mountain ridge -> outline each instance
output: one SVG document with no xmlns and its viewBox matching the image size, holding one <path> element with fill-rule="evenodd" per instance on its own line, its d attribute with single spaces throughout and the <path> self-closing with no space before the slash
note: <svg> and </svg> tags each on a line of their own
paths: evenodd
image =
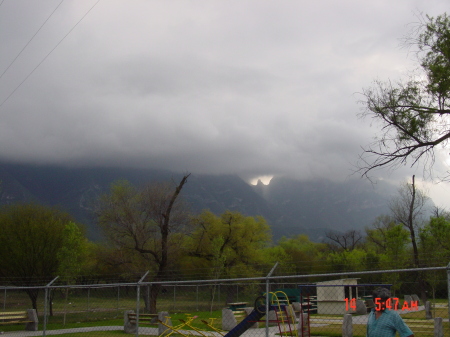
<svg viewBox="0 0 450 337">
<path fill-rule="evenodd" d="M 221 175 L 191 174 L 182 194 L 195 214 L 207 208 L 217 215 L 227 210 L 237 211 L 249 216 L 263 216 L 271 226 L 274 240 L 287 236 L 306 234 L 313 240 L 318 241 L 322 240 L 327 230 L 345 231 L 349 229 L 362 229 L 372 223 L 375 217 L 388 212 L 387 202 L 397 190 L 388 183 L 376 189 L 369 182 L 359 179 L 340 183 L 327 180 L 315 180 L 303 181 L 282 177 L 274 177 L 267 186 L 260 181 L 255 185 L 249 184 L 236 175 Z M 114 181 L 125 179 L 136 185 L 171 179 L 175 181 L 181 179 L 182 174 L 164 170 L 115 168 L 73 168 L 45 165 L 37 165 L 0 163 L 0 179 L 2 183 L 0 193 L 0 205 L 22 202 L 35 202 L 58 207 L 72 214 L 76 220 L 86 225 L 89 239 L 100 240 L 101 234 L 95 223 L 93 208 L 96 198 L 107 192 Z"/>
</svg>

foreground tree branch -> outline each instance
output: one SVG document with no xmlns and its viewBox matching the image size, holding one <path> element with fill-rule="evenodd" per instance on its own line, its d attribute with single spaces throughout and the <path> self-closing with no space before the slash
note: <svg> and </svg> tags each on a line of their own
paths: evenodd
<svg viewBox="0 0 450 337">
<path fill-rule="evenodd" d="M 376 81 L 373 87 L 364 89 L 362 93 L 363 98 L 360 102 L 363 106 L 362 118 L 369 118 L 381 124 L 381 133 L 372 144 L 363 147 L 357 166 L 357 171 L 367 177 L 369 173 L 375 169 L 386 167 L 392 169 L 408 164 L 411 166 L 422 165 L 425 171 L 431 172 L 435 161 L 435 152 L 438 147 L 447 148 L 450 135 L 450 107 L 449 103 L 450 91 L 450 19 L 446 13 L 436 18 L 426 17 L 417 28 L 405 41 L 407 45 L 417 47 L 417 60 L 421 67 L 423 80 L 412 79 L 408 81 L 396 83 Z"/>
</svg>

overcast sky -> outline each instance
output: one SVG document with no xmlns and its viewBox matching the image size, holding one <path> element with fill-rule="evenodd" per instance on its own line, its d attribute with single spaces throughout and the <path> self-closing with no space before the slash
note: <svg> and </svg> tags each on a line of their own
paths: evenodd
<svg viewBox="0 0 450 337">
<path fill-rule="evenodd" d="M 376 135 L 378 129 L 368 120 L 357 119 L 361 109 L 359 92 L 377 79 L 400 79 L 417 66 L 412 54 L 400 46 L 400 39 L 406 35 L 420 13 L 436 16 L 445 13 L 449 0 L 387 0 L 247 1 L 59 0 L 1 0 L 0 8 L 0 160 L 71 165 L 132 166 L 164 168 L 184 172 L 220 174 L 225 173 L 237 174 L 248 180 L 261 176 L 286 175 L 303 179 L 318 178 L 349 179 L 362 147 Z M 377 178 L 400 180 L 418 173 L 407 167 L 394 173 L 374 172 Z M 432 187 L 433 193 L 448 194 L 450 188 L 443 184 Z M 444 160 L 438 159 L 439 170 Z"/>
</svg>

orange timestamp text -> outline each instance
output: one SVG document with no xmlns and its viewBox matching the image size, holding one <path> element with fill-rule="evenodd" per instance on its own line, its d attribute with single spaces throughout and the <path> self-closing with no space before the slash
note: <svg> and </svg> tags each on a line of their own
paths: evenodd
<svg viewBox="0 0 450 337">
<path fill-rule="evenodd" d="M 403 310 L 401 311 L 410 310 L 408 311 L 414 310 L 418 310 L 418 301 L 405 301 L 400 309 L 400 305 L 399 298 L 390 298 L 383 302 L 381 298 L 375 298 L 374 302 L 376 311 L 380 311 L 386 308 L 392 310 Z M 348 299 L 350 298 L 345 298 L 346 311 L 352 310 L 355 311 L 356 309 L 356 298 Z"/>
</svg>

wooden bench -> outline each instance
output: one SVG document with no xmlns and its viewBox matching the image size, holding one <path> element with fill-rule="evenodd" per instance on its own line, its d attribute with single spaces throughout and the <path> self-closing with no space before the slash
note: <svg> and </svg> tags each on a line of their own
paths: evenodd
<svg viewBox="0 0 450 337">
<path fill-rule="evenodd" d="M 235 302 L 231 303 L 227 303 L 227 304 L 232 311 L 235 311 L 242 310 L 247 306 L 248 302 Z"/>
<path fill-rule="evenodd" d="M 158 323 L 158 314 L 139 314 L 139 324 L 144 324 L 155 325 L 155 327 Z M 137 314 L 133 312 L 133 313 L 130 312 L 126 315 L 128 315 L 128 319 L 131 324 L 137 324 Z"/>
<path fill-rule="evenodd" d="M 25 330 L 32 331 L 38 331 L 38 320 L 36 310 L 32 309 L 29 309 L 25 311 L 4 312 L 0 312 L 0 325 L 17 324 L 25 324 Z"/>
</svg>

